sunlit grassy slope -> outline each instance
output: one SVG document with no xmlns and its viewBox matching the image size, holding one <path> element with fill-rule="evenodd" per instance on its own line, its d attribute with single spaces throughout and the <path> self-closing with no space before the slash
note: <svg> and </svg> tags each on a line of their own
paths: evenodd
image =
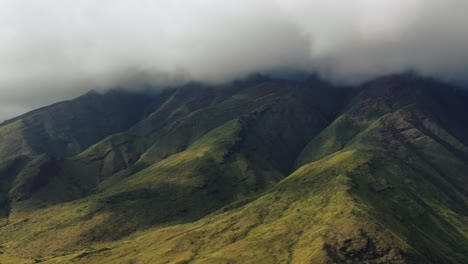
<svg viewBox="0 0 468 264">
<path fill-rule="evenodd" d="M 411 76 L 391 76 L 371 82 L 358 89 L 336 89 L 316 79 L 299 82 L 273 80 L 258 76 L 221 87 L 206 87 L 195 84 L 153 95 L 141 110 L 139 119 L 129 128 L 95 141 L 92 146 L 75 156 L 28 152 L 28 145 L 0 163 L 0 263 L 200 263 L 463 263 L 468 261 L 468 180 L 467 118 L 468 94 L 435 81 Z M 20 118 L 0 127 L 0 134 L 22 126 Z M 17 134 L 12 140 L 22 141 L 21 134 Z"/>
</svg>

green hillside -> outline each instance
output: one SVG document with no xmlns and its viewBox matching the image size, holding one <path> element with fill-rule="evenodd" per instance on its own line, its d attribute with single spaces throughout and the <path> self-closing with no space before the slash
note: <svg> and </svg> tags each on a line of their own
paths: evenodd
<svg viewBox="0 0 468 264">
<path fill-rule="evenodd" d="M 278 80 L 260 76 L 219 86 L 192 84 L 148 94 L 115 91 L 104 94 L 90 93 L 74 100 L 43 108 L 4 123 L 0 129 L 0 263 L 361 263 L 468 263 L 468 174 L 468 92 L 434 80 L 410 75 L 385 76 L 356 88 L 338 88 L 315 78 L 299 81 Z"/>
</svg>

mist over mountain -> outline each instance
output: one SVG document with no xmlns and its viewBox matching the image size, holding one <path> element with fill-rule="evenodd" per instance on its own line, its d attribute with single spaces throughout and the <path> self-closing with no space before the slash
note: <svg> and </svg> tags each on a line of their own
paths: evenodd
<svg viewBox="0 0 468 264">
<path fill-rule="evenodd" d="M 4 0 L 0 2 L 0 264 L 62 263 L 87 264 L 152 264 L 156 263 L 269 264 L 283 263 L 450 264 L 468 263 L 468 2 L 459 0 L 359 0 L 243 0 L 235 1 L 191 0 L 131 1 L 53 0 L 31 1 Z"/>
<path fill-rule="evenodd" d="M 75 97 L 91 89 L 103 89 L 136 83 L 149 83 L 157 87 L 193 81 L 212 83 L 228 82 L 256 72 L 262 73 L 286 69 L 318 73 L 325 79 L 338 83 L 355 84 L 383 75 L 411 70 L 460 84 L 466 83 L 468 48 L 467 15 L 468 4 L 463 1 L 410 0 L 374 1 L 367 0 L 349 1 L 256 0 L 252 1 L 137 1 L 57 1 L 49 0 L 37 2 L 8 0 L 0 2 L 0 119 L 5 119 L 52 102 Z"/>
</svg>

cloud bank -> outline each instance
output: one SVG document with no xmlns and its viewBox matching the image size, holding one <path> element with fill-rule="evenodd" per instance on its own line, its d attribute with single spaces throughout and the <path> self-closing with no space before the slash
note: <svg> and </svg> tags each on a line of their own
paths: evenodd
<svg viewBox="0 0 468 264">
<path fill-rule="evenodd" d="M 0 120 L 48 103 L 78 95 L 89 89 L 111 87 L 131 82 L 149 82 L 162 85 L 189 80 L 209 82 L 223 82 L 255 72 L 266 72 L 279 69 L 292 69 L 319 73 L 324 77 L 335 82 L 354 83 L 385 74 L 410 70 L 460 83 L 468 83 L 468 2 L 460 0 L 360 0 L 349 1 L 335 0 L 238 0 L 234 1 L 200 0 L 160 0 L 156 1 L 112 0 L 48 0 L 34 1 L 0 0 Z"/>
</svg>

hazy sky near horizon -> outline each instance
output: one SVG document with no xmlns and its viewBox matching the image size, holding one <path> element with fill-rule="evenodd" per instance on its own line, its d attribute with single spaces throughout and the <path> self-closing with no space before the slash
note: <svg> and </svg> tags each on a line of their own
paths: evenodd
<svg viewBox="0 0 468 264">
<path fill-rule="evenodd" d="M 356 83 L 381 75 L 413 69 L 421 73 L 460 83 L 468 83 L 468 1 L 460 0 L 256 0 L 189 0 L 139 0 L 39 0 L 0 0 L 0 121 L 40 106 L 76 96 L 90 89 L 102 89 L 135 82 L 165 84 L 189 80 L 209 82 L 222 82 L 254 73 L 286 68 L 320 73 L 325 79 L 342 83 Z"/>
</svg>

